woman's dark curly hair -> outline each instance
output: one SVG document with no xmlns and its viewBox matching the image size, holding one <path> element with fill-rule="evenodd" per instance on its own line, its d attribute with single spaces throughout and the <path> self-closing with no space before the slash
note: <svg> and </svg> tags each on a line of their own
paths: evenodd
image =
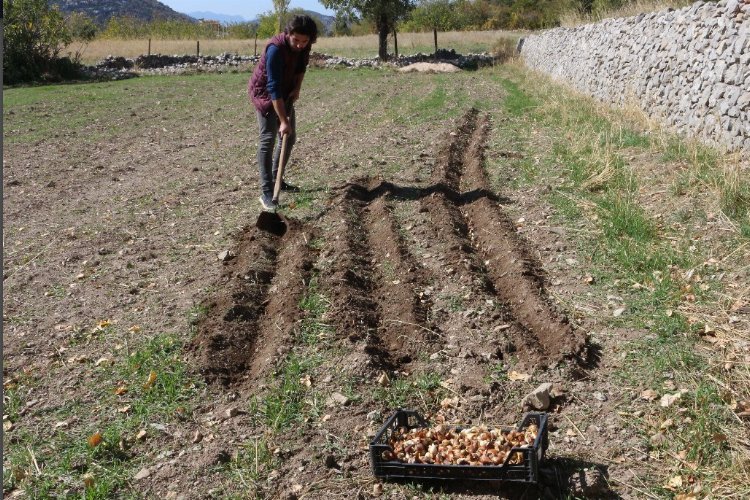
<svg viewBox="0 0 750 500">
<path fill-rule="evenodd" d="M 293 33 L 305 35 L 309 37 L 309 43 L 312 44 L 316 42 L 318 34 L 318 28 L 314 20 L 309 15 L 296 15 L 287 23 L 285 30 L 285 34 L 293 34 Z"/>
</svg>

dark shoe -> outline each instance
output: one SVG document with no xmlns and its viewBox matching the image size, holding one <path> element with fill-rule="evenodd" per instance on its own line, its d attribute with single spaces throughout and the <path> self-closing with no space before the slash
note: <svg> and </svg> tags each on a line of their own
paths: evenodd
<svg viewBox="0 0 750 500">
<path fill-rule="evenodd" d="M 282 181 L 281 187 L 281 191 L 297 193 L 298 192 L 300 192 L 300 188 L 296 186 L 289 184 L 284 181 Z"/>
<path fill-rule="evenodd" d="M 262 195 L 258 198 L 264 210 L 269 211 L 275 212 L 277 208 L 277 204 L 273 201 L 271 197 L 266 195 Z"/>
</svg>

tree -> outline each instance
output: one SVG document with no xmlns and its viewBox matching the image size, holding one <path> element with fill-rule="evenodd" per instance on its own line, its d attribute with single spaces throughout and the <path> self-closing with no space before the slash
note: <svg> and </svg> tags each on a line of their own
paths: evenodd
<svg viewBox="0 0 750 500">
<path fill-rule="evenodd" d="M 36 80 L 43 77 L 55 78 L 77 72 L 68 58 L 58 58 L 61 48 L 71 42 L 71 36 L 58 9 L 49 7 L 47 0 L 3 0 L 4 27 L 3 46 L 3 69 L 5 81 L 11 84 L 26 81 Z"/>
<path fill-rule="evenodd" d="M 291 0 L 273 0 L 273 3 L 276 15 L 278 16 L 278 32 L 283 32 L 285 25 L 285 20 L 288 9 Z"/>
<path fill-rule="evenodd" d="M 386 60 L 388 56 L 387 51 L 387 39 L 389 34 L 394 31 L 397 21 L 404 17 L 414 6 L 414 0 L 319 0 L 324 7 L 336 10 L 339 14 L 348 16 L 352 18 L 360 17 L 373 22 L 377 30 L 379 42 L 378 56 L 382 60 Z"/>
<path fill-rule="evenodd" d="M 262 14 L 258 17 L 258 21 L 257 34 L 259 38 L 269 38 L 279 32 L 283 32 L 287 24 L 295 15 L 305 15 L 305 11 L 300 8 L 295 8 L 288 11 L 278 19 L 275 13 L 270 11 Z M 325 33 L 325 27 L 323 22 L 319 16 L 311 15 L 311 17 L 316 24 L 319 34 Z M 281 25 L 281 29 L 277 31 L 277 23 Z"/>
<path fill-rule="evenodd" d="M 455 14 L 452 0 L 420 0 L 419 5 L 415 8 L 410 17 L 412 26 L 421 31 L 428 30 L 432 30 L 434 35 L 435 53 L 438 49 L 437 38 L 437 31 L 449 31 L 459 28 Z"/>
</svg>

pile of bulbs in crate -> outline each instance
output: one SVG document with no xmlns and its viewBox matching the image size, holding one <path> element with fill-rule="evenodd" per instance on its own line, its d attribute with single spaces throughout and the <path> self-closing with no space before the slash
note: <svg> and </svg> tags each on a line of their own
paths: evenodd
<svg viewBox="0 0 750 500">
<path fill-rule="evenodd" d="M 398 429 L 393 432 L 388 442 L 394 451 L 387 450 L 383 452 L 382 458 L 387 461 L 397 460 L 404 463 L 484 466 L 502 466 L 514 446 L 524 448 L 533 446 L 539 431 L 538 425 L 532 424 L 523 429 L 507 431 L 500 429 L 489 429 L 483 426 L 476 426 L 459 430 L 443 424 L 428 428 Z M 509 459 L 508 464 L 520 464 L 523 460 L 522 453 L 516 452 Z"/>
</svg>

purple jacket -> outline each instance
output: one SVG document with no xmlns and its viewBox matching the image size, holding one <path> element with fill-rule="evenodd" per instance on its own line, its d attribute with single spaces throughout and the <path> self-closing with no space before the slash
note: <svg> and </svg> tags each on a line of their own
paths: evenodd
<svg viewBox="0 0 750 500">
<path fill-rule="evenodd" d="M 295 87 L 297 75 L 304 72 L 309 61 L 311 45 L 308 45 L 302 52 L 295 52 L 288 46 L 286 34 L 281 33 L 272 37 L 262 54 L 259 62 L 256 66 L 248 83 L 248 95 L 256 109 L 265 117 L 273 110 L 272 100 L 267 88 L 268 82 L 266 64 L 266 53 L 269 46 L 273 45 L 277 47 L 284 60 L 281 84 L 283 97 L 285 101 Z"/>
</svg>

